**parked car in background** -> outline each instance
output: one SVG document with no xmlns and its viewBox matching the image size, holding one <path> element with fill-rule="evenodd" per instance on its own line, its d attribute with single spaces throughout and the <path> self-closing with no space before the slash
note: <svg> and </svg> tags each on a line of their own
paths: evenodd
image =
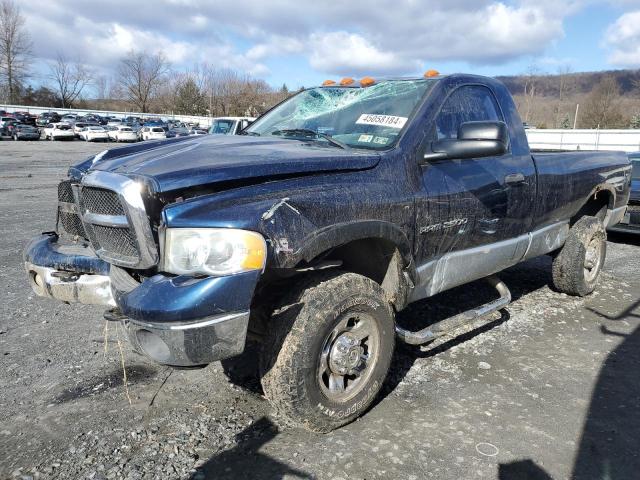
<svg viewBox="0 0 640 480">
<path fill-rule="evenodd" d="M 137 132 L 134 131 L 133 128 L 127 125 L 121 125 L 119 126 L 111 126 L 108 132 L 109 139 L 116 142 L 134 142 L 138 140 Z"/>
<path fill-rule="evenodd" d="M 620 223 L 609 228 L 609 230 L 620 232 L 640 234 L 640 152 L 635 152 L 628 155 L 632 165 L 632 172 L 630 197 L 625 214 Z"/>
<path fill-rule="evenodd" d="M 16 120 L 16 118 L 12 116 L 7 115 L 5 116 L 0 117 L 0 126 L 5 127 L 8 123 L 17 121 Z"/>
<path fill-rule="evenodd" d="M 50 123 L 57 123 L 61 121 L 61 118 L 59 114 L 55 112 L 45 112 L 40 115 L 36 120 L 36 127 L 44 127 Z"/>
<path fill-rule="evenodd" d="M 214 119 L 210 128 L 209 129 L 209 134 L 232 135 L 238 134 L 244 129 L 248 127 L 255 119 L 255 117 L 220 117 Z"/>
<path fill-rule="evenodd" d="M 189 130 L 189 135 L 193 136 L 202 135 L 207 135 L 208 133 L 208 131 L 204 129 L 197 128 L 193 128 Z"/>
<path fill-rule="evenodd" d="M 74 133 L 77 138 L 80 138 L 80 132 L 86 127 L 96 125 L 95 123 L 91 122 L 87 122 L 78 120 L 74 123 L 72 128 Z"/>
<path fill-rule="evenodd" d="M 78 116 L 74 114 L 66 114 L 64 115 L 63 115 L 60 121 L 60 122 L 69 124 L 73 124 L 75 123 Z"/>
<path fill-rule="evenodd" d="M 34 126 L 26 124 L 17 124 L 13 130 L 12 138 L 16 141 L 21 140 L 40 140 L 40 133 L 38 129 Z"/>
<path fill-rule="evenodd" d="M 52 123 L 47 125 L 43 130 L 44 138 L 52 141 L 55 140 L 73 140 L 75 137 L 72 127 L 66 123 L 61 122 L 59 123 Z"/>
<path fill-rule="evenodd" d="M 30 125 L 35 126 L 36 117 L 32 115 L 28 112 L 24 112 L 18 111 L 19 112 L 14 112 L 13 115 L 20 124 L 26 125 Z"/>
<path fill-rule="evenodd" d="M 6 136 L 12 137 L 14 133 L 16 127 L 21 124 L 15 119 L 10 120 L 12 121 L 6 121 L 3 126 L 2 128 L 3 132 L 3 135 Z"/>
<path fill-rule="evenodd" d="M 166 134 L 166 138 L 173 138 L 180 137 L 189 136 L 189 130 L 183 127 L 177 127 L 175 128 L 170 128 Z"/>
<path fill-rule="evenodd" d="M 150 140 L 167 139 L 165 130 L 161 127 L 157 126 L 152 127 L 146 126 L 140 130 L 139 134 L 139 138 L 144 141 Z"/>
<path fill-rule="evenodd" d="M 111 117 L 111 118 L 108 119 L 107 124 L 109 126 L 118 126 L 122 124 L 124 122 L 120 119 Z"/>
<path fill-rule="evenodd" d="M 97 125 L 89 125 L 91 126 L 86 126 L 80 130 L 79 134 L 79 138 L 83 140 L 88 142 L 97 141 L 101 141 L 105 142 L 109 141 L 109 138 L 107 130 L 101 126 Z"/>
</svg>

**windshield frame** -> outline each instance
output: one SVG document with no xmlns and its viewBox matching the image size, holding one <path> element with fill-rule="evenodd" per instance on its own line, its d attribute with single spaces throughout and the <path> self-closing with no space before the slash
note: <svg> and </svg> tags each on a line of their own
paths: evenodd
<svg viewBox="0 0 640 480">
<path fill-rule="evenodd" d="M 381 147 L 372 147 L 359 144 L 355 144 L 345 143 L 349 148 L 355 150 L 362 150 L 378 152 L 384 152 L 395 148 L 402 139 L 415 119 L 418 113 L 429 98 L 434 89 L 441 78 L 401 78 L 397 79 L 386 79 L 380 80 L 377 84 L 389 82 L 412 82 L 423 81 L 431 85 L 426 88 L 422 97 L 416 104 L 408 116 L 405 124 L 400 130 L 392 142 Z M 327 87 L 317 86 L 304 89 L 276 104 L 261 115 L 242 131 L 242 135 L 259 134 L 251 129 L 260 124 L 261 120 L 277 108 L 298 96 L 312 90 L 327 88 L 356 89 L 370 88 L 351 85 L 346 86 L 338 85 L 332 85 Z M 275 137 L 308 142 L 312 138 L 292 137 Z M 325 143 L 330 143 L 326 140 L 322 140 L 322 137 L 319 133 L 316 140 Z M 268 135 L 263 138 L 270 138 Z"/>
</svg>

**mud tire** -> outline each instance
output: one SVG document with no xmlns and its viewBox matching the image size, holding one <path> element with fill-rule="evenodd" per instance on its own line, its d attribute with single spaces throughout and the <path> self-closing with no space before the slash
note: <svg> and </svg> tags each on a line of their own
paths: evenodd
<svg viewBox="0 0 640 480">
<path fill-rule="evenodd" d="M 552 276 L 554 288 L 559 291 L 570 295 L 583 297 L 593 292 L 595 288 L 606 257 L 606 231 L 602 222 L 598 217 L 584 216 L 572 226 L 565 244 L 555 257 L 552 266 Z M 595 250 L 597 257 L 595 261 L 589 260 L 588 255 Z M 591 268 L 586 267 L 592 264 Z"/>
<path fill-rule="evenodd" d="M 309 276 L 292 292 L 284 298 L 272 315 L 266 340 L 263 345 L 260 361 L 260 372 L 262 387 L 277 415 L 314 432 L 328 432 L 352 421 L 364 413 L 375 399 L 387 375 L 392 357 L 395 343 L 394 314 L 380 286 L 369 278 L 352 273 L 334 271 Z M 364 377 L 360 388 L 354 396 L 343 401 L 335 401 L 323 393 L 317 371 L 321 363 L 320 356 L 329 335 L 345 316 L 365 314 L 374 322 L 378 332 L 378 347 L 368 377 Z"/>
</svg>

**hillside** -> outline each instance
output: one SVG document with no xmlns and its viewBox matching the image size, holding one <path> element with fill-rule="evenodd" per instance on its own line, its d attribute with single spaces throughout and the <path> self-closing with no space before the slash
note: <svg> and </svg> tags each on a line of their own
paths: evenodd
<svg viewBox="0 0 640 480">
<path fill-rule="evenodd" d="M 640 128 L 640 70 L 613 70 L 609 71 L 535 75 L 503 76 L 497 78 L 503 82 L 512 93 L 523 121 L 541 128 L 569 128 L 573 127 L 576 108 L 578 111 L 577 128 Z"/>
</svg>

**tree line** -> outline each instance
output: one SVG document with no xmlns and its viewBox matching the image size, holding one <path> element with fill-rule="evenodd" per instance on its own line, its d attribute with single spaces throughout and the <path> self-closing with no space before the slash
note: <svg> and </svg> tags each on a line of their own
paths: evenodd
<svg viewBox="0 0 640 480">
<path fill-rule="evenodd" d="M 41 79 L 32 74 L 33 59 L 33 45 L 22 14 L 15 0 L 0 0 L 0 97 L 3 103 L 56 108 L 84 108 L 100 110 L 134 111 L 144 113 L 168 113 L 188 115 L 235 116 L 257 116 L 272 106 L 288 97 L 291 93 L 285 84 L 279 89 L 274 89 L 264 81 L 231 69 L 217 68 L 207 64 L 194 65 L 190 70 L 175 71 L 162 52 L 130 51 L 120 61 L 112 76 L 101 74 L 88 67 L 78 59 L 71 59 L 61 52 L 49 65 L 47 74 Z"/>
<path fill-rule="evenodd" d="M 601 72 L 574 73 L 568 66 L 559 67 L 554 74 L 546 74 L 536 67 L 532 65 L 524 75 L 499 78 L 513 94 L 519 112 L 524 122 L 539 128 L 578 128 L 594 129 L 629 128 L 640 128 L 640 70 L 624 70 Z"/>
</svg>

